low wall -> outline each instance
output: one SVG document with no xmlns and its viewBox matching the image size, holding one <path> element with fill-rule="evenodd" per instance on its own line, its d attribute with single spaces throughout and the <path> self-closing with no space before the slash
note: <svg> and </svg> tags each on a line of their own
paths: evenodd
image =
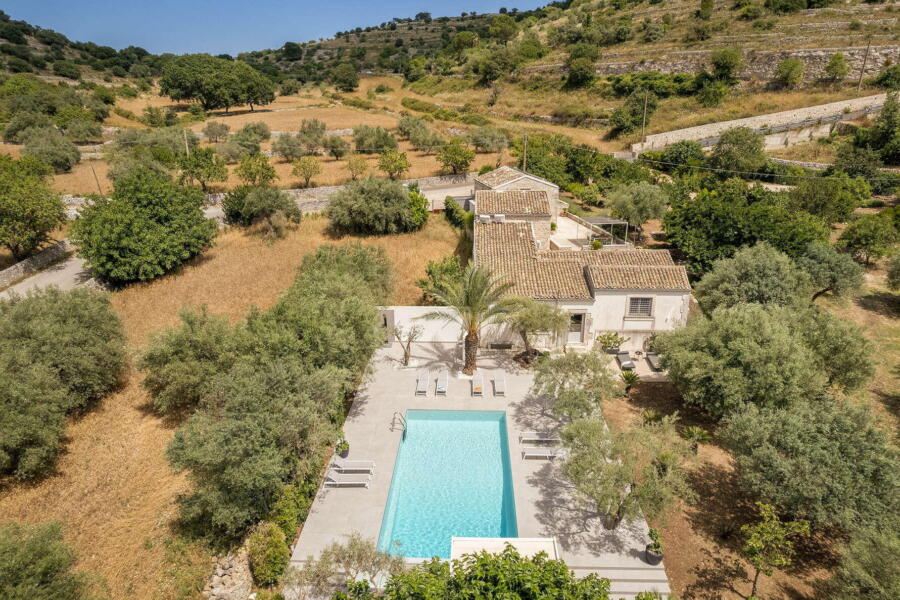
<svg viewBox="0 0 900 600">
<path fill-rule="evenodd" d="M 285 190 L 295 201 L 303 214 L 313 214 L 323 212 L 331 195 L 345 187 L 343 186 L 324 186 L 321 187 Z M 447 186 L 464 185 L 472 182 L 477 174 L 471 173 L 464 174 L 439 176 L 402 180 L 403 184 L 418 184 L 421 190 L 426 191 L 433 188 L 438 188 Z M 216 205 L 221 203 L 225 195 L 224 193 L 206 195 L 205 199 L 208 205 Z"/>
<path fill-rule="evenodd" d="M 422 328 L 422 335 L 415 341 L 429 343 L 462 343 L 464 336 L 461 326 L 456 322 L 451 322 L 443 320 L 426 320 L 421 317 L 426 314 L 433 312 L 442 312 L 450 315 L 454 314 L 454 310 L 441 306 L 387 306 L 380 309 L 382 314 L 387 316 L 384 323 L 387 327 L 400 327 L 407 331 L 412 327 L 417 326 Z M 504 326 L 496 325 L 490 325 L 483 328 L 480 338 L 481 345 L 485 346 L 491 343 L 503 342 L 518 343 L 518 338 Z"/>
<path fill-rule="evenodd" d="M 885 93 L 876 95 L 774 113 L 703 125 L 646 136 L 645 142 L 632 145 L 631 150 L 636 153 L 662 149 L 678 141 L 691 140 L 697 141 L 706 146 L 713 145 L 718 141 L 718 136 L 725 131 L 737 127 L 744 127 L 770 135 L 795 130 L 814 128 L 860 117 L 880 110 L 886 97 Z M 781 140 L 781 146 L 786 138 L 782 135 Z"/>
<path fill-rule="evenodd" d="M 66 255 L 75 250 L 75 247 L 67 240 L 63 240 L 51 246 L 31 257 L 23 260 L 8 268 L 0 271 L 0 288 L 4 288 L 9 286 L 21 279 L 38 271 L 59 260 L 63 259 Z"/>
</svg>

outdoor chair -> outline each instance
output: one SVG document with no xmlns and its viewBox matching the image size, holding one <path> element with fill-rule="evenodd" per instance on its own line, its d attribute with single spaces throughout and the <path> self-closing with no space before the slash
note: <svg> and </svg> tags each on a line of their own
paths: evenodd
<svg viewBox="0 0 900 600">
<path fill-rule="evenodd" d="M 475 374 L 472 379 L 472 396 L 483 396 L 483 375 L 479 374 Z"/>
<path fill-rule="evenodd" d="M 506 385 L 505 376 L 501 374 L 493 378 L 494 392 L 494 396 L 501 396 L 505 397 Z"/>
<path fill-rule="evenodd" d="M 335 472 L 330 472 L 326 474 L 324 485 L 327 487 L 363 487 L 368 488 L 371 480 L 371 475 L 367 474 L 353 475 L 347 475 Z"/>
<path fill-rule="evenodd" d="M 446 396 L 448 387 L 449 377 L 448 371 L 445 367 L 438 372 L 437 381 L 435 390 L 435 394 L 438 395 Z"/>
<path fill-rule="evenodd" d="M 616 358 L 619 365 L 622 370 L 635 370 L 635 365 L 631 358 L 629 353 L 623 351 L 616 354 Z"/>
<path fill-rule="evenodd" d="M 557 443 L 562 440 L 558 434 L 550 432 L 526 431 L 519 434 L 519 443 L 525 443 L 544 442 Z"/>
<path fill-rule="evenodd" d="M 415 396 L 427 396 L 428 386 L 430 378 L 430 369 L 421 369 L 417 372 Z"/>
<path fill-rule="evenodd" d="M 368 460 L 349 460 L 342 458 L 339 456 L 334 456 L 330 468 L 339 473 L 349 473 L 353 472 L 374 474 L 375 462 Z"/>
<path fill-rule="evenodd" d="M 563 457 L 565 453 L 562 448 L 550 447 L 523 447 L 521 451 L 522 460 L 529 459 L 538 459 L 551 460 L 559 457 Z"/>
</svg>

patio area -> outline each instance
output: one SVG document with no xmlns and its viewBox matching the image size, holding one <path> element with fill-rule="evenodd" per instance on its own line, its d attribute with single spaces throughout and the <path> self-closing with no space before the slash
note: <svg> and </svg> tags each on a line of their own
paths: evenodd
<svg viewBox="0 0 900 600">
<path fill-rule="evenodd" d="M 403 429 L 394 413 L 403 414 L 407 409 L 505 410 L 519 538 L 556 538 L 562 558 L 579 577 L 594 572 L 613 581 L 611 597 L 630 599 L 642 591 L 656 590 L 667 596 L 669 588 L 663 565 L 651 566 L 642 560 L 648 529 L 643 520 L 608 532 L 603 528 L 599 517 L 574 498 L 571 486 L 559 475 L 560 460 L 522 460 L 519 433 L 526 431 L 552 431 L 559 426 L 552 418 L 547 401 L 529 395 L 533 375 L 512 361 L 510 352 L 480 352 L 478 363 L 484 382 L 484 397 L 471 397 L 471 380 L 459 375 L 459 352 L 457 344 L 415 343 L 410 367 L 401 366 L 402 351 L 397 343 L 379 350 L 373 358 L 371 375 L 360 389 L 344 427 L 351 460 L 374 460 L 377 468 L 368 488 L 320 488 L 292 555 L 292 563 L 300 564 L 332 543 L 355 532 L 377 541 Z M 426 396 L 415 396 L 417 369 L 428 367 L 434 378 L 440 368 L 447 368 L 451 374 L 446 396 L 436 396 L 432 379 Z M 494 396 L 492 382 L 497 374 L 506 377 L 506 396 Z"/>
</svg>

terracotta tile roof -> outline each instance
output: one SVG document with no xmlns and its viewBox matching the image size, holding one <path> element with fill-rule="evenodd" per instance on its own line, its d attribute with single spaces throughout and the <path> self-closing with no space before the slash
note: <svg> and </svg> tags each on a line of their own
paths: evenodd
<svg viewBox="0 0 900 600">
<path fill-rule="evenodd" d="M 474 231 L 474 250 L 476 263 L 490 266 L 496 272 L 505 276 L 515 284 L 512 293 L 543 299 L 589 299 L 593 297 L 591 286 L 596 290 L 650 290 L 691 291 L 684 267 L 674 265 L 669 252 L 664 250 L 618 250 L 606 249 L 597 251 L 545 250 L 537 249 L 531 224 L 527 222 L 507 221 L 498 223 L 476 223 Z"/>
<path fill-rule="evenodd" d="M 678 291 L 690 291 L 691 287 L 684 267 L 672 265 L 668 266 L 587 266 L 585 271 L 589 278 L 589 285 L 596 290 L 655 290 Z"/>
<path fill-rule="evenodd" d="M 546 191 L 526 190 L 495 191 L 490 190 L 475 191 L 475 213 L 488 215 L 525 216 L 540 216 L 551 217 L 550 201 Z"/>
<path fill-rule="evenodd" d="M 492 188 L 505 185 L 523 177 L 532 177 L 554 187 L 559 187 L 554 184 L 542 178 L 524 172 L 509 166 L 502 166 L 498 168 L 476 177 L 475 181 Z"/>
</svg>

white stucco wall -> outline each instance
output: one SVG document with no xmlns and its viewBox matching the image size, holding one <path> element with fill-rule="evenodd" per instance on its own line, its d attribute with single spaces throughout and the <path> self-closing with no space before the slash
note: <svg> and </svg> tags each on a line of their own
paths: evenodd
<svg viewBox="0 0 900 600">
<path fill-rule="evenodd" d="M 458 323 L 441 320 L 427 320 L 420 317 L 430 312 L 443 312 L 449 314 L 454 314 L 452 310 L 445 307 L 435 306 L 389 306 L 380 308 L 383 316 L 382 323 L 388 326 L 398 326 L 406 330 L 416 325 L 423 328 L 422 334 L 417 341 L 424 342 L 459 343 L 464 339 L 464 333 Z M 491 343 L 500 342 L 517 342 L 516 336 L 503 326 L 495 325 L 488 325 L 481 331 L 481 345 L 485 346 Z"/>
</svg>

